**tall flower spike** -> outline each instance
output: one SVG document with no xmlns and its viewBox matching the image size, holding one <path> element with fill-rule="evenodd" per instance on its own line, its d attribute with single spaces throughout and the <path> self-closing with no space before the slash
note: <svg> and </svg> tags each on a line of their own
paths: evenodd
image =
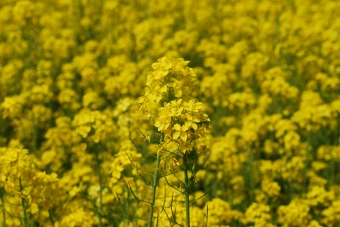
<svg viewBox="0 0 340 227">
<path fill-rule="evenodd" d="M 170 59 L 163 57 L 156 62 L 152 64 L 153 71 L 148 72 L 145 92 L 138 100 L 140 107 L 140 112 L 144 119 L 149 119 L 150 114 L 149 111 L 153 111 L 152 115 L 158 115 L 155 120 L 154 126 L 163 134 L 164 142 L 174 141 L 184 153 L 193 147 L 190 144 L 202 144 L 203 139 L 206 140 L 206 135 L 203 133 L 207 131 L 202 129 L 207 127 L 209 120 L 208 115 L 203 110 L 203 104 L 190 95 L 196 81 L 196 76 L 192 68 L 187 67 L 189 61 L 185 61 L 181 58 L 177 59 Z M 152 103 L 159 105 L 158 111 L 154 109 Z"/>
</svg>

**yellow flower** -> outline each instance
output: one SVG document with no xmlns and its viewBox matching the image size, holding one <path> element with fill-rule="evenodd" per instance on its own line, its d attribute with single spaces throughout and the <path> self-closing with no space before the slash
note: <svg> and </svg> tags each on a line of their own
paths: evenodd
<svg viewBox="0 0 340 227">
<path fill-rule="evenodd" d="M 152 63 L 152 68 L 155 70 L 160 69 L 165 70 L 169 70 L 173 65 L 170 60 L 165 57 L 163 57 L 159 59 L 158 58 L 157 63 Z"/>
<path fill-rule="evenodd" d="M 197 102 L 193 99 L 192 99 L 188 102 L 186 102 L 182 105 L 184 106 L 184 110 L 188 111 L 188 112 L 192 113 L 196 112 L 196 113 L 200 110 L 202 110 L 203 106 L 202 102 Z"/>
<path fill-rule="evenodd" d="M 161 119 L 156 121 L 154 125 L 154 126 L 158 128 L 158 131 L 164 131 L 169 128 L 171 120 L 171 118 L 163 118 Z"/>
<path fill-rule="evenodd" d="M 173 128 L 175 131 L 172 138 L 175 140 L 179 138 L 180 137 L 182 141 L 186 141 L 188 137 L 187 132 L 190 127 L 190 125 L 187 121 L 185 124 L 181 126 L 180 124 L 175 124 Z"/>
<path fill-rule="evenodd" d="M 38 204 L 34 203 L 32 203 L 29 208 L 28 211 L 29 211 L 33 214 L 38 212 L 39 210 Z"/>
</svg>

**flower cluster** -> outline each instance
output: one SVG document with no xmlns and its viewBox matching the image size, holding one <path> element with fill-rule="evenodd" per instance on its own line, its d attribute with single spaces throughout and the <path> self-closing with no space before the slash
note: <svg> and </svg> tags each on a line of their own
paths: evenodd
<svg viewBox="0 0 340 227">
<path fill-rule="evenodd" d="M 20 148 L 20 144 L 15 145 L 13 142 L 11 147 L 0 147 L 0 195 L 2 215 L 9 213 L 12 215 L 1 216 L 1 219 L 7 224 L 11 226 L 32 225 L 36 220 L 41 225 L 52 222 L 61 216 L 65 210 L 66 207 L 67 197 L 66 191 L 61 187 L 56 173 L 48 174 L 44 172 L 38 171 L 33 162 L 32 157 L 28 155 L 28 150 Z"/>
<path fill-rule="evenodd" d="M 193 86 L 197 80 L 194 72 L 192 68 L 187 67 L 188 62 L 181 59 L 176 59 L 170 60 L 164 57 L 152 64 L 154 70 L 148 73 L 145 91 L 143 95 L 138 100 L 140 107 L 139 109 L 143 117 L 147 119 L 155 115 L 155 112 L 151 113 L 150 106 L 152 102 L 163 103 L 163 107 L 158 108 L 158 116 L 155 120 L 154 126 L 164 135 L 164 142 L 159 149 L 166 150 L 166 144 L 173 142 L 184 152 L 192 150 L 195 142 L 196 148 L 199 152 L 206 150 L 208 137 L 207 136 L 211 131 L 208 123 L 210 120 L 204 111 L 202 103 L 195 100 L 192 96 Z"/>
</svg>

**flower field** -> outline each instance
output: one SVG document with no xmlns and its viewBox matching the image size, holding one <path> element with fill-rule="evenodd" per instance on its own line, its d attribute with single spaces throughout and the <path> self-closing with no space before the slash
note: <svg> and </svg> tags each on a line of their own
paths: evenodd
<svg viewBox="0 0 340 227">
<path fill-rule="evenodd" d="M 336 0 L 205 0 L 199 1 L 157 0 L 0 0 L 0 222 L 3 227 L 29 226 L 66 227 L 108 226 L 129 227 L 135 226 L 260 227 L 296 227 L 340 226 L 340 2 Z"/>
</svg>

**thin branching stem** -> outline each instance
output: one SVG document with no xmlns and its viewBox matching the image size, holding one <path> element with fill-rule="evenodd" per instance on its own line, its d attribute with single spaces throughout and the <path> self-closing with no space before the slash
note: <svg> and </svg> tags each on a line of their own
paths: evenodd
<svg viewBox="0 0 340 227">
<path fill-rule="evenodd" d="M 154 176 L 154 181 L 152 191 L 152 197 L 150 207 L 149 219 L 148 223 L 148 227 L 152 227 L 153 215 L 155 205 L 156 197 L 156 189 L 158 181 L 159 165 L 160 165 L 161 153 L 159 150 L 157 153 L 156 166 L 156 168 Z"/>
<path fill-rule="evenodd" d="M 27 209 L 26 198 L 22 195 L 21 203 L 23 212 L 24 224 L 23 222 L 24 226 L 28 226 L 28 222 L 27 218 L 28 220 L 27 213 Z M 19 178 L 20 190 L 22 194 L 23 188 L 21 178 Z"/>
<path fill-rule="evenodd" d="M 145 202 L 146 203 L 151 204 L 151 203 L 145 200 L 142 200 L 137 197 L 133 191 L 129 182 L 128 181 L 128 185 L 131 192 L 134 197 L 137 201 Z"/>
<path fill-rule="evenodd" d="M 53 215 L 50 209 L 48 210 L 51 223 L 52 227 L 56 226 L 54 224 Z"/>
<path fill-rule="evenodd" d="M 0 193 L 1 201 L 2 205 L 1 203 L 2 209 L 2 226 L 5 227 L 6 227 L 6 223 L 5 210 L 5 204 L 4 195 L 5 197 L 4 193 L 4 189 L 0 189 Z"/>
<path fill-rule="evenodd" d="M 185 199 L 186 213 L 186 227 L 190 227 L 190 208 L 189 191 L 190 181 L 188 177 L 188 166 L 187 153 L 184 153 L 183 156 L 184 174 L 185 179 L 184 190 Z"/>
<path fill-rule="evenodd" d="M 182 193 L 182 191 L 170 184 L 167 179 L 165 175 L 163 173 L 164 176 L 164 178 L 169 186 L 181 193 Z M 163 172 L 163 170 L 161 171 Z"/>
<path fill-rule="evenodd" d="M 102 223 L 103 209 L 102 205 L 103 197 L 103 189 L 102 178 L 100 168 L 100 164 L 98 151 L 96 151 L 96 156 L 95 154 L 96 162 L 96 168 L 98 176 L 99 188 L 99 204 L 98 211 L 96 212 L 98 215 L 99 227 L 102 227 Z"/>
<path fill-rule="evenodd" d="M 194 203 L 206 195 L 207 195 L 207 194 L 210 190 L 214 182 L 214 180 L 210 185 L 208 189 L 204 194 L 193 201 L 190 202 L 190 204 L 193 204 Z"/>
</svg>

